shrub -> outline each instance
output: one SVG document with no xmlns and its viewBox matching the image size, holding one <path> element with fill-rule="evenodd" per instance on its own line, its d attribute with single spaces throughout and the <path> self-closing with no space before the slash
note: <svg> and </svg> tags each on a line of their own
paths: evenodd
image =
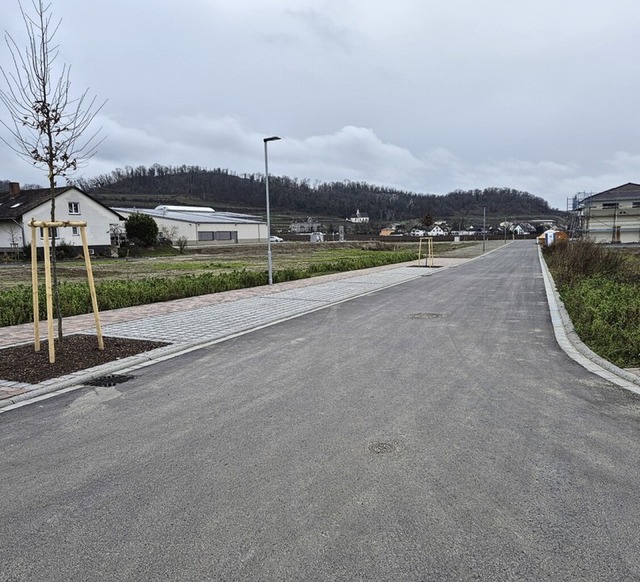
<svg viewBox="0 0 640 582">
<path fill-rule="evenodd" d="M 158 237 L 159 229 L 157 224 L 151 216 L 137 212 L 130 215 L 125 221 L 125 228 L 128 240 L 134 243 L 139 244 L 145 247 L 149 247 L 155 244 Z"/>
<path fill-rule="evenodd" d="M 604 275 L 618 279 L 626 277 L 625 265 L 628 259 L 619 252 L 589 241 L 560 241 L 548 247 L 543 248 L 543 253 L 558 286 L 574 284 L 583 278 L 598 275 Z"/>
<path fill-rule="evenodd" d="M 185 251 L 187 247 L 188 241 L 187 237 L 185 236 L 181 236 L 177 238 L 176 242 L 180 254 L 184 254 Z"/>
<path fill-rule="evenodd" d="M 61 260 L 73 258 L 79 255 L 78 249 L 71 244 L 67 242 L 63 239 L 62 239 L 56 243 L 56 257 Z"/>
<path fill-rule="evenodd" d="M 23 246 L 22 253 L 23 256 L 26 261 L 31 261 L 31 256 L 32 246 L 30 241 Z"/>
</svg>

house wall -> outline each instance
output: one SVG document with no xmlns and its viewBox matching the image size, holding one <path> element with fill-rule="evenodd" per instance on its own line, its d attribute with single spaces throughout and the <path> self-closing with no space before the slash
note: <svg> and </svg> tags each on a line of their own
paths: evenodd
<svg viewBox="0 0 640 582">
<path fill-rule="evenodd" d="M 24 246 L 23 233 L 23 228 L 20 222 L 17 223 L 11 220 L 0 220 L 0 252 L 6 252 L 17 249 L 21 250 Z"/>
<path fill-rule="evenodd" d="M 625 243 L 640 243 L 640 201 L 636 202 L 637 208 L 631 200 L 626 202 L 620 202 L 618 208 L 602 208 L 602 204 L 595 207 L 587 208 L 584 213 L 586 233 L 589 239 L 595 242 L 610 243 L 614 242 Z"/>
<path fill-rule="evenodd" d="M 203 246 L 214 244 L 227 244 L 231 242 L 245 243 L 262 242 L 267 242 L 267 224 L 232 224 L 228 223 L 202 224 L 195 225 L 195 231 L 197 234 L 193 239 L 189 239 L 189 244 L 193 244 Z M 203 240 L 203 233 L 227 232 L 233 232 L 237 233 L 236 237 L 234 241 L 224 239 L 218 240 Z"/>
<path fill-rule="evenodd" d="M 89 246 L 95 248 L 107 248 L 111 245 L 110 224 L 121 224 L 116 214 L 86 196 L 78 190 L 71 189 L 56 196 L 56 220 L 63 221 L 85 221 L 87 225 L 87 241 Z M 0 252 L 10 250 L 12 242 L 17 243 L 20 249 L 26 244 L 31 242 L 31 230 L 28 224 L 30 220 L 45 221 L 50 220 L 50 203 L 47 202 L 27 212 L 19 223 L 5 220 L 0 221 Z M 82 247 L 80 229 L 69 228 L 58 228 L 58 239 L 74 246 Z M 43 247 L 43 239 L 38 228 L 36 234 L 36 247 Z M 69 203 L 77 204 L 78 213 L 69 212 Z"/>
</svg>

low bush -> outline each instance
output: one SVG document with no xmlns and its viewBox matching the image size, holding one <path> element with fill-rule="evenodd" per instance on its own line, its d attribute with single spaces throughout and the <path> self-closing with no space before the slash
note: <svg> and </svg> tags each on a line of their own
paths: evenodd
<svg viewBox="0 0 640 582">
<path fill-rule="evenodd" d="M 543 249 L 546 261 L 553 273 L 555 281 L 558 286 L 571 285 L 587 277 L 594 276 L 606 276 L 619 280 L 625 279 L 628 274 L 626 267 L 628 262 L 626 256 L 617 251 L 589 241 L 561 241 Z"/>
</svg>

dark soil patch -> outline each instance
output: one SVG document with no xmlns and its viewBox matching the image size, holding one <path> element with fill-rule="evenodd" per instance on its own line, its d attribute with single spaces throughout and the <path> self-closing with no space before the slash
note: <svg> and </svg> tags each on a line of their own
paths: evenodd
<svg viewBox="0 0 640 582">
<path fill-rule="evenodd" d="M 0 379 L 32 384 L 55 378 L 148 351 L 168 345 L 163 342 L 118 338 L 104 337 L 104 351 L 99 351 L 97 337 L 93 335 L 72 335 L 64 338 L 62 346 L 55 339 L 55 363 L 49 364 L 48 341 L 41 342 L 41 350 L 35 353 L 33 343 L 19 346 L 0 349 Z"/>
</svg>

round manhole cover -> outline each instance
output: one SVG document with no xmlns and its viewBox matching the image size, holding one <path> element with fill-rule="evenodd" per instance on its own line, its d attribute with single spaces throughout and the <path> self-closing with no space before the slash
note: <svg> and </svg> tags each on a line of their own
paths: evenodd
<svg viewBox="0 0 640 582">
<path fill-rule="evenodd" d="M 436 313 L 417 313 L 409 315 L 409 318 L 414 319 L 432 319 L 442 317 L 444 317 L 444 314 Z"/>
<path fill-rule="evenodd" d="M 394 445 L 390 443 L 380 442 L 376 442 L 369 445 L 369 450 L 376 454 L 381 454 L 393 452 L 395 449 Z"/>
</svg>

